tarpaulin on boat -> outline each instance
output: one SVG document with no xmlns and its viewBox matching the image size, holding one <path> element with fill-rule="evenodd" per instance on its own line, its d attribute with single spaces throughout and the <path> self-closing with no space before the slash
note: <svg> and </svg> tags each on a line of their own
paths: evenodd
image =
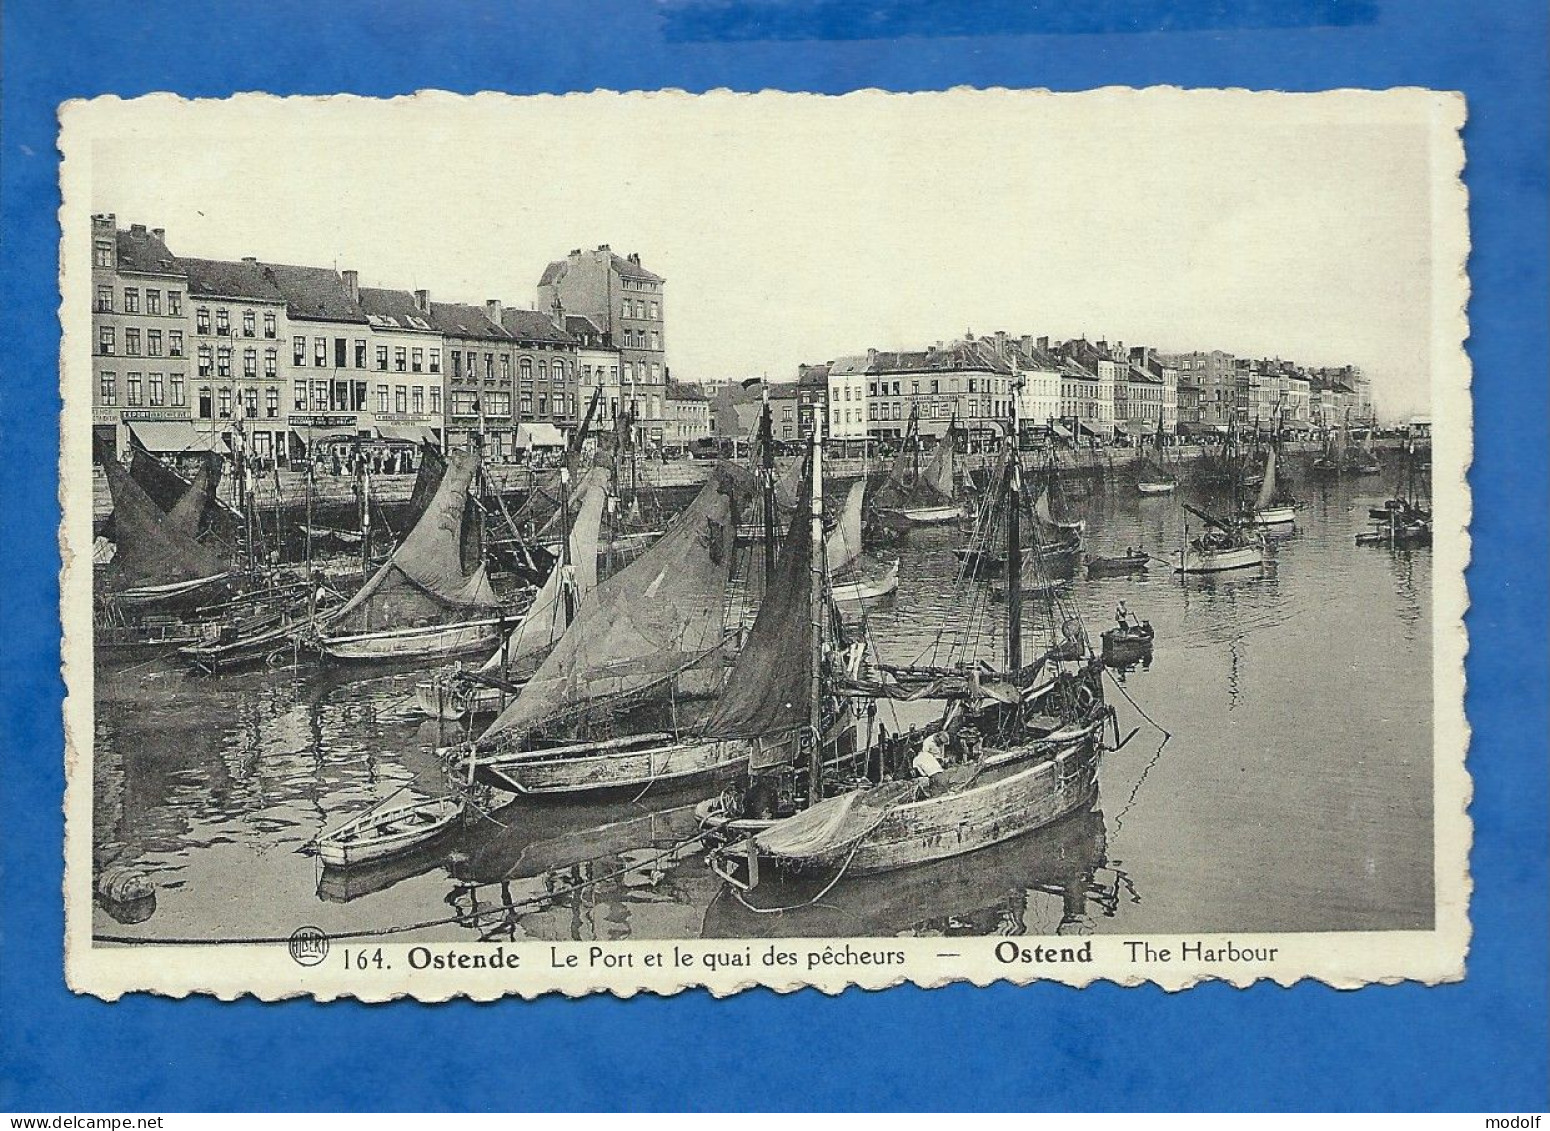
<svg viewBox="0 0 1550 1131">
<path fill-rule="evenodd" d="M 576 619 L 523 690 L 480 740 L 520 737 L 546 723 L 582 712 L 591 703 L 648 689 L 697 664 L 717 666 L 723 637 L 723 606 L 733 566 L 733 550 L 738 509 L 752 496 L 752 478 L 724 464 L 715 468 L 698 496 L 673 522 L 661 538 L 637 560 L 598 586 L 583 602 Z"/>
<path fill-rule="evenodd" d="M 446 470 L 446 459 L 438 448 L 430 442 L 423 442 L 420 447 L 418 471 L 403 521 L 405 528 L 409 529 L 416 525 L 435 496 Z"/>
<path fill-rule="evenodd" d="M 809 505 L 798 503 L 751 632 L 728 677 L 727 683 L 703 729 L 707 737 L 722 738 L 771 736 L 801 727 L 809 723 L 812 634 L 813 630 L 810 602 L 813 583 Z M 805 476 L 801 494 L 804 501 L 810 496 L 810 482 Z"/>
<path fill-rule="evenodd" d="M 521 624 L 510 636 L 505 644 L 480 669 L 486 672 L 505 672 L 508 677 L 519 676 L 535 668 L 537 659 L 548 652 L 569 626 L 566 604 L 566 588 L 578 611 L 581 601 L 596 587 L 598 542 L 603 510 L 607 495 L 608 471 L 596 467 L 586 475 L 574 505 L 575 511 L 569 538 L 569 563 L 555 567 L 538 591 Z"/>
<path fill-rule="evenodd" d="M 191 525 L 185 513 L 176 518 L 161 509 L 139 485 L 110 452 L 98 453 L 113 501 L 114 533 L 116 549 L 108 577 L 110 586 L 121 589 L 145 585 L 162 585 L 220 575 L 229 570 L 229 563 L 213 549 L 196 542 L 189 530 Z"/>
<path fill-rule="evenodd" d="M 497 601 L 481 560 L 466 569 L 464 543 L 472 533 L 464 519 L 468 490 L 479 463 L 475 454 L 457 451 L 448 458 L 447 469 L 428 508 L 391 557 L 330 622 L 331 631 L 360 632 L 446 622 L 451 614 L 463 615 L 472 610 L 497 608 Z"/>
<path fill-rule="evenodd" d="M 814 862 L 848 852 L 852 846 L 875 829 L 894 807 L 915 799 L 919 787 L 915 781 L 886 782 L 868 789 L 856 790 L 825 799 L 799 813 L 779 821 L 753 838 L 757 847 L 768 855 L 793 861 Z"/>
</svg>

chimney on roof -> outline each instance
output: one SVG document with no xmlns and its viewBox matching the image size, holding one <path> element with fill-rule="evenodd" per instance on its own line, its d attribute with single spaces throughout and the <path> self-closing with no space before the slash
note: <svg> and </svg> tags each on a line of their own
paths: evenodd
<svg viewBox="0 0 1550 1131">
<path fill-rule="evenodd" d="M 867 359 L 869 364 L 876 363 L 878 352 L 874 347 L 869 347 L 867 351 Z"/>
<path fill-rule="evenodd" d="M 603 244 L 598 245 L 597 250 L 599 252 L 611 252 L 610 244 Z"/>
<path fill-rule="evenodd" d="M 429 314 L 431 310 L 431 303 L 428 290 L 424 289 L 418 289 L 414 291 L 414 300 L 416 308 L 422 313 Z"/>
<path fill-rule="evenodd" d="M 244 256 L 241 260 L 245 263 L 256 264 L 257 261 L 255 256 Z"/>
<path fill-rule="evenodd" d="M 492 298 L 485 301 L 486 314 L 490 321 L 497 325 L 501 325 L 502 321 L 503 309 L 501 300 Z"/>
<path fill-rule="evenodd" d="M 343 270 L 341 274 L 345 289 L 352 301 L 359 301 L 359 278 L 357 270 Z"/>
<path fill-rule="evenodd" d="M 568 258 L 573 261 L 578 260 L 581 255 L 581 249 L 577 248 L 570 251 L 568 255 Z"/>
<path fill-rule="evenodd" d="M 629 262 L 637 266 L 640 266 L 641 261 L 639 253 L 631 252 L 627 257 Z"/>
<path fill-rule="evenodd" d="M 159 227 L 157 228 L 151 229 L 153 236 L 158 240 L 164 240 L 165 236 L 165 229 Z"/>
<path fill-rule="evenodd" d="M 143 224 L 132 224 L 130 229 L 132 235 L 138 238 L 142 238 L 146 236 L 147 232 L 147 227 Z"/>
<path fill-rule="evenodd" d="M 1037 337 L 1036 342 L 1037 347 L 1042 351 L 1048 352 L 1050 345 L 1050 340 L 1048 335 Z"/>
</svg>

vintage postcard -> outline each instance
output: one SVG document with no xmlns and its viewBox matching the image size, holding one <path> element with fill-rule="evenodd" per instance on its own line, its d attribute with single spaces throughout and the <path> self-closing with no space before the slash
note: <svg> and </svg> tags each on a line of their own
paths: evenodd
<svg viewBox="0 0 1550 1131">
<path fill-rule="evenodd" d="M 844 95 L 635 93 L 540 97 L 101 99 L 62 106 L 61 391 L 68 981 L 79 992 L 442 999 L 972 982 L 1383 982 L 1463 979 L 1470 931 L 1468 733 L 1463 710 L 1471 423 L 1462 97 L 1420 90 L 1284 93 L 1109 89 Z"/>
</svg>

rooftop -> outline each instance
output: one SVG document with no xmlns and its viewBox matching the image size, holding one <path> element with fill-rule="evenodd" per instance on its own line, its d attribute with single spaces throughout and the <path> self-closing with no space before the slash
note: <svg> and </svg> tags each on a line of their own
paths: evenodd
<svg viewBox="0 0 1550 1131">
<path fill-rule="evenodd" d="M 550 315 L 537 311 L 521 309 L 503 309 L 501 319 L 503 328 L 517 340 L 562 344 L 570 344 L 574 341 L 569 333 L 557 326 Z"/>
<path fill-rule="evenodd" d="M 217 298 L 237 298 L 268 302 L 284 302 L 286 298 L 274 281 L 256 260 L 225 261 L 184 257 L 177 260 L 182 271 L 188 275 L 190 295 Z"/>
<path fill-rule="evenodd" d="M 510 341 L 514 336 L 490 320 L 484 307 L 467 304 L 432 302 L 430 323 L 445 334 L 458 337 L 502 341 Z"/>
<path fill-rule="evenodd" d="M 373 327 L 425 331 L 434 330 L 427 314 L 419 307 L 414 295 L 407 291 L 361 287 L 359 291 L 359 303 Z"/>
<path fill-rule="evenodd" d="M 117 256 L 119 270 L 152 273 L 165 273 L 182 274 L 182 269 L 177 259 L 168 248 L 163 239 L 155 230 L 148 230 L 142 225 L 133 225 L 130 230 L 116 229 Z"/>
<path fill-rule="evenodd" d="M 359 323 L 368 323 L 367 315 L 349 292 L 342 277 L 330 268 L 282 264 L 258 264 L 264 273 L 286 299 L 288 316 L 296 318 Z"/>
</svg>

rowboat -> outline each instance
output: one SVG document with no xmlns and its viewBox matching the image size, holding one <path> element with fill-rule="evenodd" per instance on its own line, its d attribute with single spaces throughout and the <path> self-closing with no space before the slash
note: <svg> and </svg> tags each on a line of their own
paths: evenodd
<svg viewBox="0 0 1550 1131">
<path fill-rule="evenodd" d="M 327 866 L 347 867 L 405 854 L 428 843 L 453 827 L 463 810 L 463 801 L 452 797 L 441 797 L 386 809 L 368 811 L 319 836 L 315 843 L 317 854 Z"/>
<path fill-rule="evenodd" d="M 1172 493 L 1176 487 L 1176 482 L 1171 480 L 1139 480 L 1136 485 L 1138 493 L 1144 496 L 1162 495 Z"/>
<path fill-rule="evenodd" d="M 850 580 L 833 582 L 831 594 L 834 601 L 843 604 L 857 603 L 879 599 L 897 590 L 900 562 L 896 559 L 883 563 L 881 571 L 862 571 Z"/>
<path fill-rule="evenodd" d="M 1138 551 L 1121 556 L 1107 557 L 1093 557 L 1088 559 L 1088 573 L 1090 577 L 1113 576 L 1122 576 L 1147 571 L 1151 558 L 1146 553 Z"/>
<path fill-rule="evenodd" d="M 1132 624 L 1107 630 L 1102 634 L 1103 658 L 1106 665 L 1115 666 L 1133 662 L 1151 651 L 1155 635 L 1153 628 L 1147 621 L 1138 625 Z"/>
<path fill-rule="evenodd" d="M 443 625 L 429 625 L 350 634 L 330 634 L 319 639 L 319 646 L 325 655 L 337 661 L 362 662 L 383 662 L 422 659 L 450 658 L 471 653 L 487 653 L 498 645 L 503 624 L 509 627 L 512 621 L 495 617 Z"/>
</svg>

